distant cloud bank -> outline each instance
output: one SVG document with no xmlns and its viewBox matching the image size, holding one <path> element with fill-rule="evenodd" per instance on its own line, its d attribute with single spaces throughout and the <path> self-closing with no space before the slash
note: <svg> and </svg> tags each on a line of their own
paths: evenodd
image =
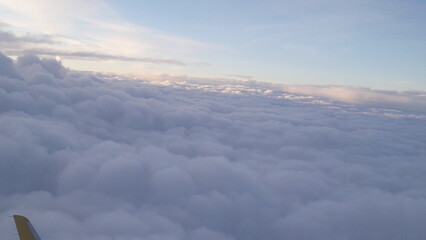
<svg viewBox="0 0 426 240">
<path fill-rule="evenodd" d="M 75 240 L 198 239 L 232 240 L 285 239 L 423 239 L 426 234 L 426 126 L 424 92 L 401 93 L 350 88 L 286 86 L 259 83 L 252 81 L 202 80 L 181 77 L 141 80 L 120 76 L 72 71 L 63 67 L 59 61 L 27 55 L 15 60 L 0 54 L 0 239 L 16 239 L 11 214 L 22 214 L 30 217 L 43 239 Z"/>
<path fill-rule="evenodd" d="M 388 91 L 374 90 L 367 88 L 360 88 L 336 86 L 304 86 L 302 85 L 298 86 L 292 85 L 294 86 L 284 86 L 284 91 L 317 96 L 324 97 L 347 103 L 360 104 L 374 107 L 404 110 L 426 113 L 426 92 L 422 91 Z"/>
</svg>

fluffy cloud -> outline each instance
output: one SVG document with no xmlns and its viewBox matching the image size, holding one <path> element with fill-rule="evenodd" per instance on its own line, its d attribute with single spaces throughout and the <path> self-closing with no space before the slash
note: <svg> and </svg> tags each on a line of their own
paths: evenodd
<svg viewBox="0 0 426 240">
<path fill-rule="evenodd" d="M 30 56 L 22 56 L 15 62 L 1 54 L 0 66 L 0 239 L 13 239 L 13 222 L 7 215 L 22 214 L 30 217 L 43 239 L 97 239 L 101 240 L 116 239 L 128 240 L 143 239 L 354 239 L 423 239 L 426 234 L 424 223 L 426 219 L 426 127 L 424 114 L 402 110 L 390 115 L 389 110 L 337 103 L 323 98 L 293 94 L 250 81 L 221 81 L 200 83 L 196 80 L 184 79 L 153 81 L 136 80 L 125 77 L 83 73 L 65 69 L 59 62 Z"/>
</svg>

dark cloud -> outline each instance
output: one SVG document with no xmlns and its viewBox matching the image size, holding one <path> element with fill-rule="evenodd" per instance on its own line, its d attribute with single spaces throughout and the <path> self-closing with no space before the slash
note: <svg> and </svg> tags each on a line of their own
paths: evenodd
<svg viewBox="0 0 426 240">
<path fill-rule="evenodd" d="M 424 115 L 400 110 L 397 115 L 389 115 L 388 110 L 356 105 L 347 105 L 309 96 L 291 94 L 250 81 L 242 82 L 228 80 L 204 82 L 186 80 L 159 82 L 127 79 L 123 77 L 97 74 L 87 74 L 64 69 L 59 62 L 28 56 L 21 57 L 15 63 L 1 54 L 0 64 L 0 239 L 15 239 L 13 222 L 8 215 L 21 214 L 30 217 L 43 239 L 80 240 L 194 239 L 423 239 L 426 234 L 424 223 L 426 219 L 426 127 Z"/>
<path fill-rule="evenodd" d="M 233 78 L 242 79 L 253 79 L 253 77 L 251 76 L 246 75 L 234 74 L 229 74 L 228 76 Z"/>
<path fill-rule="evenodd" d="M 0 29 L 0 43 L 45 43 L 52 44 L 57 42 L 53 40 L 53 36 L 49 35 L 37 35 L 27 34 L 23 36 L 18 36 L 11 32 L 5 31 L 1 31 Z"/>
<path fill-rule="evenodd" d="M 15 78 L 18 78 L 18 74 L 17 73 L 14 65 L 12 59 L 9 58 L 1 54 L 0 55 L 0 76 Z"/>
</svg>

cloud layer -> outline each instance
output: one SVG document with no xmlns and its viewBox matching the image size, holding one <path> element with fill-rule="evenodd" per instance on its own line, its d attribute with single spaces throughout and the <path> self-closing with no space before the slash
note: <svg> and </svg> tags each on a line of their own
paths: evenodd
<svg viewBox="0 0 426 240">
<path fill-rule="evenodd" d="M 312 95 L 322 97 L 329 98 L 337 101 L 349 103 L 360 104 L 374 107 L 404 110 L 426 113 L 426 93 L 423 91 L 386 91 L 374 90 L 367 88 L 360 88 L 337 86 L 314 86 L 293 85 L 289 86 L 285 86 L 282 88 L 286 91 L 295 93 Z"/>
<path fill-rule="evenodd" d="M 198 239 L 424 239 L 426 216 L 426 126 L 424 116 L 420 112 L 413 118 L 411 112 L 399 110 L 399 118 L 386 116 L 387 111 L 363 106 L 341 104 L 317 98 L 255 87 L 253 82 L 202 84 L 186 80 L 169 82 L 138 81 L 121 77 L 77 72 L 66 69 L 57 61 L 29 56 L 20 57 L 16 62 L 0 54 L 0 239 L 15 239 L 13 223 L 7 215 L 22 214 L 31 218 L 43 239 L 81 240 Z"/>
</svg>

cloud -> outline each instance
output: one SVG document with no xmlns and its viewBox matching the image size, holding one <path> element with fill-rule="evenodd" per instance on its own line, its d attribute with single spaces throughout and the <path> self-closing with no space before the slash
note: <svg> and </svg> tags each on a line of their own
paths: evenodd
<svg viewBox="0 0 426 240">
<path fill-rule="evenodd" d="M 426 94 L 422 91 L 391 91 L 375 90 L 367 88 L 361 88 L 338 86 L 318 86 L 290 85 L 283 87 L 283 90 L 290 92 L 329 98 L 334 100 L 348 103 L 359 104 L 375 107 L 388 108 L 392 109 L 416 111 L 419 112 L 426 113 Z"/>
<path fill-rule="evenodd" d="M 250 80 L 254 78 L 251 76 L 246 75 L 234 74 L 228 74 L 230 75 L 226 75 L 229 77 L 243 80 Z"/>
<path fill-rule="evenodd" d="M 29 55 L 50 56 L 59 56 L 62 58 L 85 60 L 108 60 L 121 61 L 140 62 L 158 64 L 187 65 L 183 62 L 178 60 L 157 58 L 141 57 L 134 57 L 114 55 L 97 52 L 64 50 L 58 49 L 58 47 L 53 45 L 59 45 L 62 47 L 59 37 L 50 35 L 41 35 L 27 34 L 23 36 L 18 36 L 12 32 L 4 31 L 0 31 L 0 45 L 5 53 L 13 55 L 21 55 L 25 54 Z"/>
<path fill-rule="evenodd" d="M 43 239 L 124 239 L 313 239 L 422 239 L 426 234 L 423 224 L 426 215 L 425 186 L 426 128 L 424 115 L 400 109 L 401 118 L 392 118 L 375 108 L 339 103 L 325 99 L 282 91 L 277 86 L 248 81 L 216 80 L 202 81 L 188 77 L 169 79 L 146 80 L 96 73 L 88 74 L 67 69 L 54 60 L 22 55 L 15 61 L 0 54 L 0 239 L 13 239 L 14 225 L 8 215 L 23 214 L 30 218 Z"/>
<path fill-rule="evenodd" d="M 148 79 L 155 84 L 158 84 L 188 89 L 195 88 L 206 91 L 236 93 L 241 93 L 261 96 L 268 95 L 273 98 L 282 99 L 289 99 L 301 101 L 312 104 L 331 104 L 333 108 L 337 108 L 356 109 L 358 106 L 358 111 L 366 111 L 371 114 L 380 112 L 389 116 L 408 116 L 407 112 L 411 112 L 411 116 L 423 117 L 426 107 L 426 91 L 389 91 L 358 87 L 339 86 L 329 85 L 298 85 L 276 84 L 251 80 L 248 76 L 232 74 L 227 76 L 231 78 L 214 78 L 192 77 L 184 75 L 162 75 L 156 76 L 127 74 L 123 76 L 128 76 L 132 78 L 141 78 Z M 355 104 L 353 107 L 346 104 Z M 368 109 L 359 108 L 362 106 Z M 397 114 L 400 112 L 406 112 L 401 114 Z"/>
<path fill-rule="evenodd" d="M 0 42 L 22 43 L 54 43 L 54 42 L 49 35 L 34 35 L 28 34 L 24 36 L 17 36 L 11 32 L 5 31 L 0 31 Z"/>
<path fill-rule="evenodd" d="M 130 23 L 122 20 L 114 10 L 104 1 L 100 0 L 87 2 L 79 0 L 73 1 L 51 1 L 31 2 L 18 0 L 13 2 L 0 0 L 0 7 L 5 14 L 4 21 L 8 28 L 13 28 L 14 32 L 32 32 L 24 36 L 18 36 L 12 32 L 6 32 L 0 33 L 0 38 L 3 38 L 2 50 L 9 55 L 35 54 L 42 56 L 50 56 L 54 54 L 72 59 L 87 60 L 87 59 L 141 62 L 159 64 L 185 65 L 183 61 L 179 60 L 183 54 L 187 55 L 208 47 L 207 44 L 165 33 L 158 30 Z M 55 40 L 55 45 L 49 44 L 48 40 Z M 196 59 L 190 59 L 191 62 L 201 62 Z"/>
<path fill-rule="evenodd" d="M 35 34 L 27 33 L 24 35 L 18 35 L 13 32 L 9 31 L 2 30 L 0 25 L 0 46 L 5 53 L 13 55 L 22 55 L 26 49 L 30 49 L 36 47 L 48 47 L 52 48 L 56 45 L 60 44 L 59 36 L 50 35 L 46 34 Z"/>
<path fill-rule="evenodd" d="M 88 60 L 114 60 L 121 61 L 142 62 L 160 64 L 186 65 L 182 61 L 170 59 L 151 58 L 119 56 L 107 54 L 92 52 L 74 51 L 62 51 L 58 50 L 40 49 L 28 49 L 28 50 L 21 51 L 26 54 L 32 54 L 50 56 L 58 56 L 72 58 Z"/>
</svg>

